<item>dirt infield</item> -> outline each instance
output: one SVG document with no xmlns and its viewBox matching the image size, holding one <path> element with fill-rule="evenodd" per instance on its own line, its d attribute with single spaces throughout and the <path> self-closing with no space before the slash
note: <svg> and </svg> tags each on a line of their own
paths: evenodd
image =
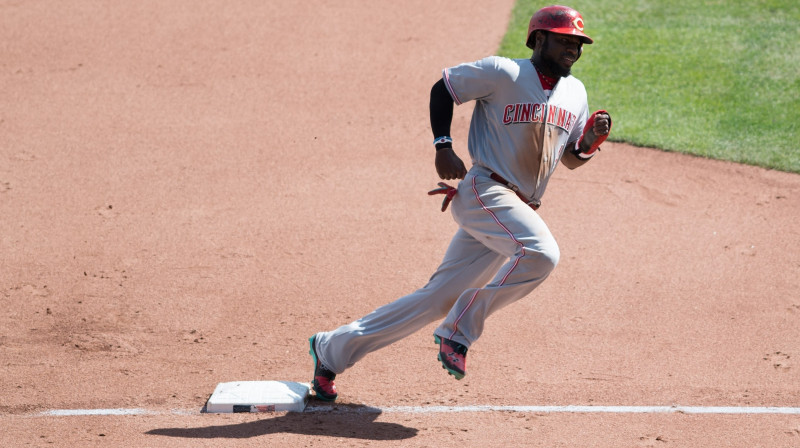
<svg viewBox="0 0 800 448">
<path fill-rule="evenodd" d="M 211 415 L 198 412 L 218 382 L 241 380 L 310 381 L 309 335 L 344 324 L 424 284 L 443 254 L 456 225 L 425 192 L 437 184 L 427 112 L 428 92 L 443 67 L 493 54 L 504 31 L 513 2 L 406 2 L 259 2 L 255 1 L 21 2 L 0 0 L 0 87 L 0 300 L 0 446 L 487 446 L 608 447 L 670 446 L 800 447 L 800 415 L 643 414 L 500 411 L 437 413 L 430 406 L 622 406 L 799 407 L 800 399 L 800 176 L 610 143 L 587 167 L 556 171 L 540 210 L 560 244 L 562 261 L 550 279 L 533 294 L 492 317 L 481 340 L 470 350 L 470 374 L 460 383 L 447 376 L 436 361 L 433 326 L 369 357 L 337 379 L 341 403 L 311 412 L 279 415 Z M 48 410 L 137 409 L 138 415 L 55 416 Z M 460 106 L 453 125 L 458 149 L 464 155 L 470 106 Z M 421 407 L 419 412 L 396 411 L 399 406 Z"/>
</svg>

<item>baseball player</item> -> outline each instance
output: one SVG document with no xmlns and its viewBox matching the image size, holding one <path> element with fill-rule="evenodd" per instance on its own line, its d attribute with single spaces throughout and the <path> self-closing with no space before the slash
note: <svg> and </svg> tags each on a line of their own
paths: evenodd
<svg viewBox="0 0 800 448">
<path fill-rule="evenodd" d="M 610 131 L 612 120 L 606 111 L 589 112 L 584 85 L 570 74 L 572 66 L 580 59 L 583 45 L 594 42 L 584 33 L 583 17 L 571 7 L 548 6 L 535 13 L 529 23 L 527 46 L 533 50 L 532 59 L 511 59 L 494 56 L 444 69 L 442 78 L 433 85 L 430 97 L 430 119 L 434 138 L 436 171 L 442 180 L 461 179 L 456 189 L 442 182 L 430 194 L 444 194 L 442 212 L 449 206 L 459 227 L 438 269 L 423 288 L 377 309 L 358 320 L 328 332 L 319 332 L 310 338 L 310 352 L 315 365 L 313 388 L 318 399 L 333 401 L 338 397 L 333 379 L 369 353 L 395 342 L 436 321 L 442 321 L 433 334 L 442 367 L 457 379 L 465 377 L 467 349 L 481 336 L 485 320 L 493 313 L 529 294 L 548 277 L 559 261 L 559 249 L 549 229 L 537 212 L 549 180 L 559 161 L 572 170 L 591 159 Z M 454 106 L 475 100 L 467 144 L 472 164 L 469 171 L 454 150 L 450 130 Z"/>
</svg>

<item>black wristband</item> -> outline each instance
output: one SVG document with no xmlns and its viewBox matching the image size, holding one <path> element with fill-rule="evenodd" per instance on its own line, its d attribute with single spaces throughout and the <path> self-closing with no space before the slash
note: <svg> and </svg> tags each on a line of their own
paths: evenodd
<svg viewBox="0 0 800 448">
<path fill-rule="evenodd" d="M 444 143 L 437 143 L 435 146 L 437 152 L 442 149 L 448 148 L 452 149 L 452 143 L 450 142 L 446 142 Z"/>
<path fill-rule="evenodd" d="M 595 155 L 596 151 L 590 154 L 588 154 L 582 151 L 579 144 L 576 144 L 574 148 L 571 151 L 576 157 L 582 160 L 587 160 L 591 158 Z"/>
</svg>

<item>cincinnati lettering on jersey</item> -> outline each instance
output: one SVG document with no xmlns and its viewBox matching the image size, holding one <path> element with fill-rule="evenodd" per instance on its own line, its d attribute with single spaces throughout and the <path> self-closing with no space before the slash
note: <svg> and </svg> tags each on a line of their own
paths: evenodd
<svg viewBox="0 0 800 448">
<path fill-rule="evenodd" d="M 576 115 L 555 105 L 548 105 L 545 103 L 518 103 L 507 105 L 504 110 L 503 123 L 507 125 L 514 123 L 545 122 L 545 117 L 547 123 L 557 126 L 569 132 L 571 131 L 577 119 Z"/>
</svg>

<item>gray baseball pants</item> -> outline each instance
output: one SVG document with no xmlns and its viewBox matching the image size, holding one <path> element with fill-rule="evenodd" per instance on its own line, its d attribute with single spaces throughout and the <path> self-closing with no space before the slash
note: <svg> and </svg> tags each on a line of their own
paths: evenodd
<svg viewBox="0 0 800 448">
<path fill-rule="evenodd" d="M 377 309 L 357 320 L 334 330 L 317 334 L 317 354 L 322 364 L 335 373 L 342 373 L 368 354 L 414 333 L 430 323 L 444 319 L 433 334 L 453 340 L 468 347 L 480 337 L 486 319 L 494 312 L 526 296 L 547 278 L 558 263 L 560 253 L 557 244 L 548 228 L 537 212 L 521 201 L 513 191 L 488 177 L 492 172 L 480 167 L 473 167 L 458 185 L 458 192 L 451 204 L 452 215 L 460 227 L 451 241 L 441 264 L 424 287 Z"/>
</svg>

